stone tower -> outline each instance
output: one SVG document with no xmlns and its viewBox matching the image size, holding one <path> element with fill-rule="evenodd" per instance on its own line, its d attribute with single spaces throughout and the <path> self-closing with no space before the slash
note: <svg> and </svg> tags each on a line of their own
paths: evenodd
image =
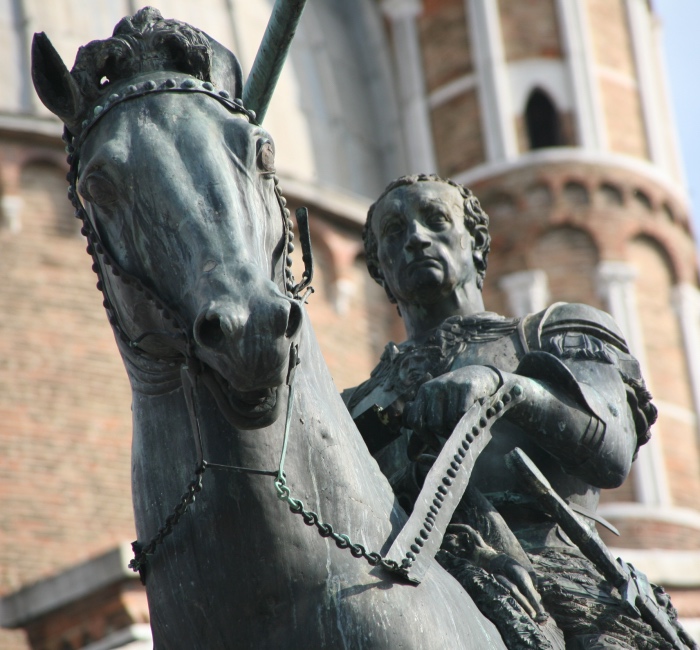
<svg viewBox="0 0 700 650">
<path fill-rule="evenodd" d="M 514 316 L 541 310 L 554 301 L 585 302 L 611 312 L 641 363 L 660 412 L 651 443 L 641 450 L 627 484 L 605 495 L 601 513 L 621 530 L 622 538 L 607 536 L 608 544 L 636 551 L 623 553 L 662 581 L 682 587 L 699 587 L 700 534 L 698 416 L 700 409 L 700 302 L 696 256 L 660 52 L 658 20 L 648 0 L 386 0 L 382 4 L 392 36 L 411 168 L 436 170 L 472 188 L 492 218 L 493 253 L 484 291 L 487 308 Z M 685 592 L 676 598 L 685 616 L 700 616 L 700 594 Z"/>
</svg>

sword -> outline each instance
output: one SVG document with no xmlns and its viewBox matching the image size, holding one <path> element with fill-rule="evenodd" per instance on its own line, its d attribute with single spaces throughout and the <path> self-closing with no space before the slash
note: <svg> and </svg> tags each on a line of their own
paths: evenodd
<svg viewBox="0 0 700 650">
<path fill-rule="evenodd" d="M 276 0 L 270 19 L 243 90 L 243 103 L 246 108 L 255 112 L 257 117 L 257 124 L 262 124 L 298 25 L 307 0 Z"/>
<path fill-rule="evenodd" d="M 582 552 L 596 567 L 620 592 L 625 607 L 631 614 L 639 616 L 678 650 L 697 649 L 697 644 L 682 631 L 683 641 L 669 618 L 667 611 L 658 604 L 646 576 L 619 558 L 615 559 L 603 542 L 595 530 L 586 526 L 552 487 L 547 479 L 528 456 L 521 449 L 516 448 L 506 456 L 506 461 L 510 469 L 520 476 L 529 489 Z"/>
</svg>

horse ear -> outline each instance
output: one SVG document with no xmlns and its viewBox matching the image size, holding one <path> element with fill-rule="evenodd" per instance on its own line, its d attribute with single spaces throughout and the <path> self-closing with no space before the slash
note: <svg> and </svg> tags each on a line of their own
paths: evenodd
<svg viewBox="0 0 700 650">
<path fill-rule="evenodd" d="M 83 108 L 83 98 L 79 88 L 56 50 L 45 33 L 41 32 L 34 35 L 31 53 L 32 57 L 31 70 L 33 82 L 38 96 L 46 107 L 68 125 L 78 121 Z"/>
<path fill-rule="evenodd" d="M 211 77 L 211 81 L 221 88 L 230 92 L 237 98 L 241 98 L 243 90 L 242 73 L 240 63 L 234 54 L 210 36 L 206 35 L 209 41 L 213 51 Z"/>
</svg>

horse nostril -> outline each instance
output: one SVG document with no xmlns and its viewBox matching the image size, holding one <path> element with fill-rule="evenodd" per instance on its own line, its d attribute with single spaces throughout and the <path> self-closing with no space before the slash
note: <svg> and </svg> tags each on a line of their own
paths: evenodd
<svg viewBox="0 0 700 650">
<path fill-rule="evenodd" d="M 196 333 L 196 338 L 199 343 L 207 347 L 214 348 L 218 347 L 223 343 L 225 336 L 219 316 L 215 315 L 210 315 L 200 321 Z"/>
<path fill-rule="evenodd" d="M 288 338 L 293 337 L 298 331 L 301 325 L 302 319 L 302 308 L 296 301 L 292 301 L 290 307 L 285 335 Z"/>
</svg>

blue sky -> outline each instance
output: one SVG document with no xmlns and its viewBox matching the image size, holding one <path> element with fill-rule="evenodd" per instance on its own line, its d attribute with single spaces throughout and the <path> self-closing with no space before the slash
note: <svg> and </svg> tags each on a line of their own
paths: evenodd
<svg viewBox="0 0 700 650">
<path fill-rule="evenodd" d="M 653 0 L 653 5 L 663 24 L 665 57 L 673 107 L 676 118 L 688 187 L 692 204 L 692 210 L 696 236 L 700 236 L 700 73 L 700 0 Z"/>
</svg>

